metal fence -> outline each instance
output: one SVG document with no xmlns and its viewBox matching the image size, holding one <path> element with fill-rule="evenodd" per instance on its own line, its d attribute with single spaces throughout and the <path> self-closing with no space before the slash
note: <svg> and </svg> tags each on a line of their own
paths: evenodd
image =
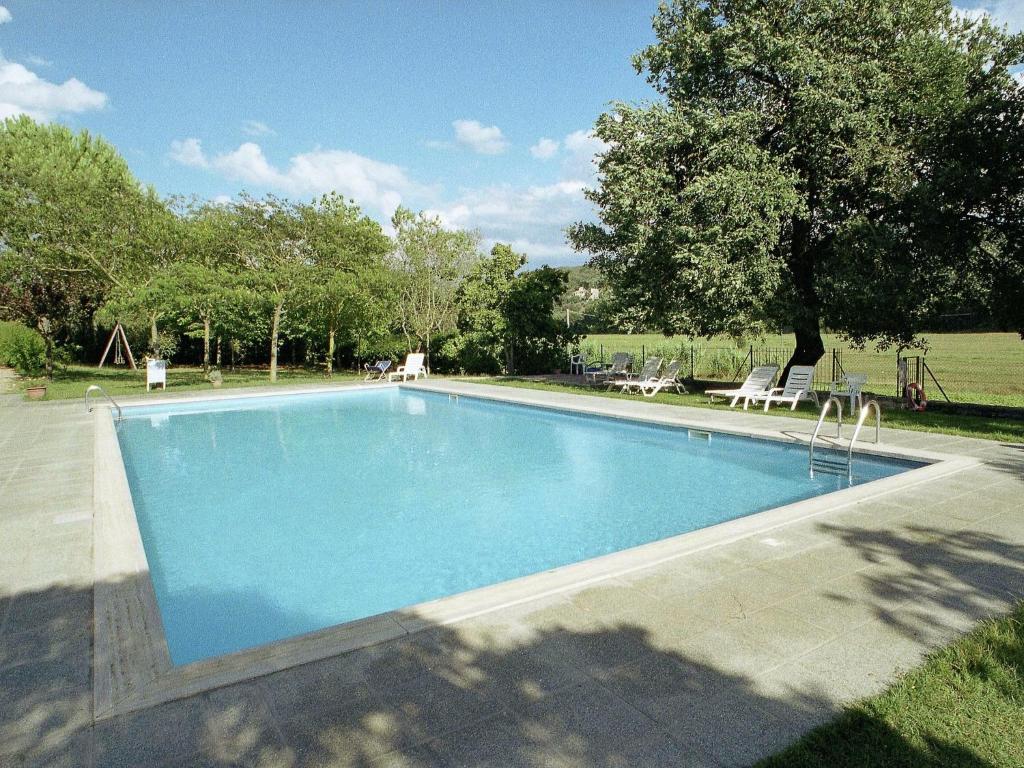
<svg viewBox="0 0 1024 768">
<path fill-rule="evenodd" d="M 867 374 L 867 391 L 884 396 L 901 397 L 906 383 L 917 382 L 923 386 L 930 400 L 1024 408 L 1024 343 L 1019 353 L 972 355 L 969 350 L 959 355 L 920 355 L 837 348 L 829 348 L 816 365 L 814 380 L 816 388 L 823 390 L 845 373 Z M 773 364 L 783 368 L 793 352 L 793 348 L 756 346 L 734 347 L 682 343 L 631 347 L 611 349 L 601 344 L 584 343 L 581 349 L 588 361 L 608 361 L 615 351 L 627 351 L 633 354 L 635 368 L 639 369 L 645 359 L 652 356 L 662 357 L 666 362 L 675 359 L 683 361 L 683 369 L 690 379 L 729 382 L 741 381 L 755 366 Z"/>
</svg>

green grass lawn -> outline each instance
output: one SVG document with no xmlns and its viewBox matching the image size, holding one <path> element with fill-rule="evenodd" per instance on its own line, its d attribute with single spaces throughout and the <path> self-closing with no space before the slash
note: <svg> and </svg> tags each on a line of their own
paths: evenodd
<svg viewBox="0 0 1024 768">
<path fill-rule="evenodd" d="M 1024 407 L 1024 343 L 1017 333 L 948 333 L 944 334 L 926 334 L 929 346 L 925 359 L 938 381 L 954 401 L 1018 407 Z M 737 342 L 727 337 L 707 340 L 679 336 L 667 337 L 657 334 L 595 334 L 585 337 L 583 344 L 597 355 L 603 350 L 606 359 L 615 351 L 631 352 L 636 355 L 657 353 L 667 358 L 677 356 L 681 345 L 688 356 L 691 343 L 699 350 L 734 351 L 737 357 L 742 357 L 750 347 L 792 348 L 795 340 L 791 334 L 774 335 Z M 851 349 L 835 335 L 825 334 L 825 347 L 842 349 L 842 368 L 848 372 L 860 372 L 869 374 L 869 390 L 888 395 L 896 394 L 896 355 L 894 350 L 883 352 Z M 943 397 L 926 373 L 925 387 L 930 399 L 938 401 Z M 819 372 L 831 373 L 831 356 L 827 355 L 819 364 Z M 907 355 L 919 354 L 908 350 Z"/>
<path fill-rule="evenodd" d="M 81 398 L 89 385 L 98 384 L 111 396 L 126 395 L 146 395 L 145 370 L 132 371 L 124 368 L 106 367 L 102 369 L 90 366 L 71 365 L 65 370 L 55 372 L 53 380 L 48 382 L 44 379 L 22 379 L 16 385 L 22 390 L 35 384 L 47 384 L 46 400 Z M 213 386 L 207 379 L 200 367 L 170 366 L 167 372 L 167 391 L 214 390 Z M 349 371 L 335 372 L 333 379 L 328 379 L 323 372 L 301 368 L 280 368 L 276 385 L 335 382 L 357 379 L 357 375 Z M 268 368 L 247 368 L 234 371 L 222 370 L 223 382 L 222 389 L 271 385 Z M 150 394 L 157 395 L 162 391 L 155 387 Z"/>
<path fill-rule="evenodd" d="M 1009 616 L 981 623 L 972 633 L 945 648 L 932 653 L 923 665 L 903 676 L 889 690 L 852 707 L 831 724 L 820 727 L 783 752 L 758 764 L 759 768 L 861 768 L 868 765 L 890 768 L 1016 768 L 1024 765 L 1024 603 Z"/>
<path fill-rule="evenodd" d="M 882 420 L 883 426 L 919 431 L 940 433 L 1008 442 L 1024 443 L 1024 421 L 1017 421 L 1004 418 L 944 413 L 932 410 L 920 413 L 896 409 L 883 409 Z M 728 410 L 728 403 L 720 401 L 710 405 L 704 395 L 697 393 L 683 395 L 661 392 L 653 398 L 643 398 L 637 395 L 574 384 L 551 383 L 513 379 L 488 379 L 486 383 L 552 391 L 566 391 L 589 396 L 651 401 L 668 404 Z M 817 419 L 819 411 L 812 403 L 801 403 L 796 411 L 790 412 L 787 407 L 773 407 L 769 413 L 787 415 L 809 419 Z M 762 408 L 751 408 L 748 413 L 763 414 Z"/>
</svg>

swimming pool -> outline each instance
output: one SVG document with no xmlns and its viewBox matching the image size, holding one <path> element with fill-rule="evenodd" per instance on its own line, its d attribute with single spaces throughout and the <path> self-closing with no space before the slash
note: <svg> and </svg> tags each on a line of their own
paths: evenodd
<svg viewBox="0 0 1024 768">
<path fill-rule="evenodd" d="M 249 398 L 125 408 L 118 439 L 172 663 L 182 665 L 603 555 L 847 487 L 846 475 L 808 474 L 806 449 L 796 445 L 607 418 L 395 387 L 342 392 Z M 858 454 L 854 481 L 861 484 L 920 466 L 914 462 Z"/>
</svg>

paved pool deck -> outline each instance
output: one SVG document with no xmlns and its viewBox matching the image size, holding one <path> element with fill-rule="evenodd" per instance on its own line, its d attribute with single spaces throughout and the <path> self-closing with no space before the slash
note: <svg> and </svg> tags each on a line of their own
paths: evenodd
<svg viewBox="0 0 1024 768">
<path fill-rule="evenodd" d="M 458 621 L 429 627 L 405 637 L 97 722 L 93 708 L 93 603 L 94 420 L 79 402 L 31 403 L 0 394 L 0 764 L 18 766 L 537 766 L 744 765 L 778 750 L 855 699 L 877 692 L 930 648 L 951 641 L 981 618 L 1003 612 L 1024 596 L 1024 446 L 883 428 L 883 445 L 977 458 L 977 466 L 594 583 Z M 773 430 L 786 435 L 808 434 L 813 421 L 617 400 L 601 401 L 631 417 L 680 419 L 708 429 Z M 578 395 L 514 390 L 549 406 L 580 401 Z M 445 381 L 448 388 L 505 395 L 509 388 Z"/>
</svg>

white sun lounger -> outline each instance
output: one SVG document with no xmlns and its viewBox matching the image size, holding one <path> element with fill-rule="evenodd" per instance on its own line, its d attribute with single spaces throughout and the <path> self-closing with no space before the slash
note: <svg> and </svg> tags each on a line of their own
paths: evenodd
<svg viewBox="0 0 1024 768">
<path fill-rule="evenodd" d="M 687 391 L 679 379 L 679 371 L 681 367 L 681 361 L 673 360 L 667 365 L 663 375 L 643 380 L 639 379 L 627 382 L 623 387 L 622 392 L 630 391 L 634 388 L 643 393 L 644 397 L 654 397 L 662 388 L 674 388 L 677 393 L 683 394 Z"/>
<path fill-rule="evenodd" d="M 767 393 L 771 386 L 779 369 L 778 365 L 768 365 L 754 368 L 744 382 L 739 388 L 704 390 L 713 403 L 715 396 L 726 398 L 731 398 L 730 407 L 735 407 L 740 399 L 744 400 L 743 406 L 745 411 L 751 399 Z"/>
<path fill-rule="evenodd" d="M 763 394 L 750 399 L 758 402 L 763 400 L 765 404 L 764 409 L 766 413 L 773 402 L 791 404 L 791 410 L 795 410 L 799 402 L 803 400 L 813 401 L 816 405 L 820 405 L 817 394 L 813 388 L 814 366 L 797 366 L 793 365 L 790 369 L 783 387 L 774 388 Z"/>
<path fill-rule="evenodd" d="M 589 377 L 596 383 L 599 379 L 624 378 L 628 378 L 629 369 L 632 363 L 632 355 L 622 352 L 617 352 L 613 354 L 609 369 L 590 369 L 585 372 L 585 377 Z"/>
<path fill-rule="evenodd" d="M 404 382 L 409 378 L 418 379 L 420 375 L 427 376 L 427 372 L 424 363 L 425 354 L 421 353 L 409 353 L 404 363 L 387 375 L 389 382 L 400 377 Z"/>
<path fill-rule="evenodd" d="M 620 387 L 622 392 L 626 392 L 630 386 L 639 381 L 649 381 L 657 378 L 660 370 L 663 358 L 658 357 L 652 357 L 646 361 L 641 371 L 635 378 L 628 375 L 608 381 L 608 388 Z"/>
</svg>

